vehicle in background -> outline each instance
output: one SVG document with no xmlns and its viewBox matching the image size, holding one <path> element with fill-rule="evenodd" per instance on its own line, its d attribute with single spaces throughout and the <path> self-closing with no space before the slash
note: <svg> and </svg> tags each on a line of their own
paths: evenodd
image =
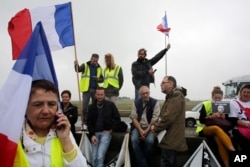
<svg viewBox="0 0 250 167">
<path fill-rule="evenodd" d="M 222 83 L 225 87 L 224 95 L 224 99 L 233 99 L 237 97 L 240 87 L 244 84 L 250 84 L 250 75 L 244 75 L 240 76 L 234 77 Z"/>
<path fill-rule="evenodd" d="M 190 110 L 192 111 L 186 111 L 185 114 L 185 126 L 188 127 L 195 127 L 196 123 L 196 122 L 199 118 L 200 114 L 200 112 L 199 112 L 202 106 L 202 102 L 200 103 L 199 103 L 194 107 Z"/>
</svg>

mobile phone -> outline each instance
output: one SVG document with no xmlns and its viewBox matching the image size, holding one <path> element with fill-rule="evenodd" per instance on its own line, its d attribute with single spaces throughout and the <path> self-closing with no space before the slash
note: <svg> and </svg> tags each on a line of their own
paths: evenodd
<svg viewBox="0 0 250 167">
<path fill-rule="evenodd" d="M 55 121 L 56 129 L 60 130 L 61 128 L 62 130 L 63 126 L 57 126 L 57 121 L 59 117 L 58 118 L 58 114 L 62 113 L 62 108 L 61 110 L 60 102 L 58 102 L 58 109 L 55 116 Z"/>
</svg>

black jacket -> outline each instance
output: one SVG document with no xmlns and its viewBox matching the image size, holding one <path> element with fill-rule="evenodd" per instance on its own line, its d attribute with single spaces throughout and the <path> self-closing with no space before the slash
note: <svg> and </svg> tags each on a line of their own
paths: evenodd
<svg viewBox="0 0 250 167">
<path fill-rule="evenodd" d="M 74 135 L 75 131 L 75 123 L 77 122 L 78 116 L 78 109 L 77 107 L 70 103 L 71 104 L 67 107 L 69 108 L 64 109 L 63 103 L 61 101 L 61 108 L 65 110 L 63 110 L 64 115 L 66 115 L 71 125 L 71 130 Z"/>
<path fill-rule="evenodd" d="M 149 84 L 154 82 L 154 80 L 153 76 L 150 76 L 148 72 L 149 69 L 154 65 L 164 56 L 167 51 L 167 48 L 166 48 L 157 53 L 153 58 L 149 59 L 146 59 L 146 58 L 142 60 L 141 59 L 137 59 L 137 61 L 133 62 L 132 65 L 132 70 L 131 68 L 132 74 L 132 81 L 136 89 L 138 89 L 142 86 L 144 85 L 149 87 Z"/>
<path fill-rule="evenodd" d="M 106 100 L 104 100 L 103 105 L 103 110 L 105 114 L 104 123 L 104 130 L 112 130 L 113 128 L 116 123 L 121 121 L 120 115 L 116 106 L 113 102 Z M 98 112 L 97 105 L 97 101 L 95 101 L 95 102 L 89 105 L 88 112 L 87 123 L 90 139 L 94 134 L 95 136 L 95 132 Z"/>
</svg>

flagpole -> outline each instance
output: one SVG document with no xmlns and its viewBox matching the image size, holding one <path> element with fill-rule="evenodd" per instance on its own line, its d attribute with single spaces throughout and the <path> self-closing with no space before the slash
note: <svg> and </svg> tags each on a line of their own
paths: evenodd
<svg viewBox="0 0 250 167">
<path fill-rule="evenodd" d="M 165 76 L 167 76 L 167 53 L 166 51 L 165 60 Z M 169 34 L 168 34 L 166 35 L 165 36 L 165 48 L 167 45 L 167 41 L 166 36 L 168 36 L 168 45 L 170 43 L 169 40 Z"/>
<path fill-rule="evenodd" d="M 78 90 L 79 106 L 81 112 L 81 116 L 82 126 L 83 124 L 83 120 L 82 107 L 83 109 L 82 103 L 80 91 L 79 77 L 78 72 L 79 72 L 78 70 L 80 69 L 76 68 L 77 84 Z M 74 24 L 73 13 L 72 2 L 70 2 L 71 11 L 72 19 L 73 34 L 74 42 L 74 49 L 75 61 L 79 62 L 78 61 L 76 47 L 75 37 Z"/>
<path fill-rule="evenodd" d="M 166 51 L 165 60 L 165 76 L 167 76 L 167 53 Z M 167 44 L 166 43 L 166 34 L 165 37 L 165 48 Z"/>
</svg>

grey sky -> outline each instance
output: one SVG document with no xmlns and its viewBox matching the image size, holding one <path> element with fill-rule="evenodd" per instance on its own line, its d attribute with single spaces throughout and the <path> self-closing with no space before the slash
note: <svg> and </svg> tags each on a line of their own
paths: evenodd
<svg viewBox="0 0 250 167">
<path fill-rule="evenodd" d="M 92 53 L 98 53 L 100 56 L 100 64 L 104 67 L 104 54 L 111 53 L 115 56 L 116 63 L 122 66 L 124 74 L 124 85 L 121 90 L 120 95 L 134 98 L 134 88 L 131 79 L 131 63 L 137 59 L 137 50 L 141 48 L 146 48 L 148 52 L 148 59 L 165 47 L 164 35 L 156 30 L 156 26 L 160 23 L 165 11 L 167 11 L 168 23 L 171 28 L 169 41 L 172 47 L 167 54 L 167 74 L 176 77 L 178 84 L 184 86 L 188 91 L 187 97 L 193 100 L 202 100 L 210 98 L 213 86 L 218 85 L 224 89 L 222 82 L 232 77 L 245 74 L 249 74 L 250 32 L 250 0 L 197 0 L 129 0 L 123 1 L 113 0 L 72 0 L 74 22 L 76 38 L 76 52 L 79 62 L 84 62 L 89 60 Z M 7 29 L 8 21 L 20 10 L 24 8 L 31 8 L 69 2 L 62 0 L 29 0 L 15 1 L 1 1 L 0 12 L 0 48 L 1 54 L 0 69 L 0 88 L 3 85 L 14 63 L 11 58 L 11 44 Z M 73 94 L 73 99 L 78 99 L 77 86 L 77 78 L 73 68 L 74 54 L 74 47 L 68 47 L 68 48 L 52 53 L 61 91 L 64 89 L 70 89 Z M 160 92 L 160 83 L 165 73 L 165 58 L 153 67 L 157 69 L 155 86 L 151 83 L 151 95 L 156 98 L 163 99 L 165 95 Z"/>
</svg>

